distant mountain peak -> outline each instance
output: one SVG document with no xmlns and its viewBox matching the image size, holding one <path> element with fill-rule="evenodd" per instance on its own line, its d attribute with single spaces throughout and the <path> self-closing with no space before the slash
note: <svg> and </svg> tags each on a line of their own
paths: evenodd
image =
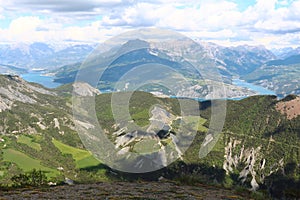
<svg viewBox="0 0 300 200">
<path fill-rule="evenodd" d="M 294 48 L 290 47 L 286 47 L 286 48 L 273 49 L 272 52 L 280 59 L 285 59 L 292 56 L 296 55 L 300 55 L 300 47 Z"/>
<path fill-rule="evenodd" d="M 143 40 L 137 39 L 133 39 L 135 40 L 128 40 L 123 46 L 124 48 L 128 47 L 133 48 L 149 48 L 150 46 L 151 45 L 147 42 Z"/>
</svg>

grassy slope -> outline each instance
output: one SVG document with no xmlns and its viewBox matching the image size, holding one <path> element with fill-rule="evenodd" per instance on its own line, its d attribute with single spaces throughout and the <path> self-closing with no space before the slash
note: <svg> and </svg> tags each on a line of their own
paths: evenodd
<svg viewBox="0 0 300 200">
<path fill-rule="evenodd" d="M 98 165 L 101 163 L 95 158 L 94 158 L 92 154 L 88 151 L 76 148 L 65 144 L 55 139 L 52 140 L 52 141 L 55 146 L 64 154 L 71 154 L 74 160 L 75 160 L 76 166 L 78 168 L 84 168 Z"/>
<path fill-rule="evenodd" d="M 34 141 L 36 137 L 37 138 L 39 137 L 37 136 L 32 136 L 20 135 L 18 138 L 17 142 L 20 143 L 22 143 L 28 145 L 30 147 L 39 151 L 41 150 L 41 148 L 40 144 Z"/>
<path fill-rule="evenodd" d="M 54 169 L 41 165 L 41 161 L 37 159 L 29 157 L 29 156 L 19 151 L 17 151 L 13 149 L 3 149 L 3 155 L 4 161 L 12 162 L 17 164 L 20 168 L 26 172 L 35 169 L 45 171 L 49 177 L 55 176 L 58 175 L 58 171 L 55 169 Z"/>
</svg>

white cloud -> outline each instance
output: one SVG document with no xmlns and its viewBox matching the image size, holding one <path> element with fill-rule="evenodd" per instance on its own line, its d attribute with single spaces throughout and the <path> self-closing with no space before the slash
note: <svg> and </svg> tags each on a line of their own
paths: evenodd
<svg viewBox="0 0 300 200">
<path fill-rule="evenodd" d="M 224 30 L 216 31 L 199 31 L 189 32 L 185 32 L 185 36 L 186 35 L 193 38 L 205 38 L 211 40 L 222 39 L 224 40 L 236 37 L 238 35 L 231 30 L 227 29 L 222 29 Z"/>
<path fill-rule="evenodd" d="M 108 28 L 109 27 L 102 26 L 102 21 L 96 21 L 83 26 L 60 24 L 57 20 L 49 19 L 41 19 L 38 17 L 31 17 L 20 17 L 12 21 L 7 29 L 0 29 L 0 41 L 6 43 L 6 42 L 17 43 L 29 43 L 36 42 L 57 43 L 63 41 L 94 42 L 92 43 L 103 42 L 111 37 L 126 31 L 130 28 L 118 27 L 117 26 Z"/>
<path fill-rule="evenodd" d="M 41 19 L 40 21 L 39 17 L 35 17 L 29 16 L 31 17 L 21 17 L 16 19 L 12 21 L 9 28 L 11 33 L 15 35 L 21 35 L 25 33 L 35 31 L 40 24 L 41 24 Z"/>
<path fill-rule="evenodd" d="M 3 8 L 3 7 L 0 6 L 0 13 L 1 15 L 4 9 Z M 1 4 L 1 0 L 0 2 Z"/>
<path fill-rule="evenodd" d="M 1 39 L 7 41 L 20 41 L 20 40 L 25 42 L 32 41 L 32 39 L 34 39 L 39 40 L 40 36 L 36 30 L 38 27 L 42 22 L 39 18 L 40 17 L 21 17 L 12 21 L 8 29 L 1 30 Z"/>
<path fill-rule="evenodd" d="M 132 0 L 86 0 L 88 1 L 74 0 L 71 5 L 68 1 L 52 0 L 14 0 L 8 1 L 0 0 L 2 6 L 7 10 L 11 9 L 18 12 L 32 12 L 33 17 L 20 17 L 13 20 L 8 28 L 4 30 L 0 30 L 0 37 L 2 41 L 33 41 L 68 40 L 91 41 L 98 41 L 120 33 L 126 30 L 141 27 L 152 27 L 167 28 L 179 31 L 191 37 L 207 40 L 229 45 L 247 42 L 254 44 L 263 44 L 271 46 L 295 45 L 295 40 L 300 47 L 299 39 L 300 27 L 300 0 L 293 1 L 287 0 L 257 0 L 256 4 L 249 7 L 243 11 L 238 10 L 238 5 L 229 0 L 214 0 L 210 1 L 200 0 L 190 0 L 187 4 L 185 0 L 142 0 L 138 1 Z M 10 13 L 9 16 L 17 15 Z M 284 5 L 283 7 L 277 6 Z"/>
</svg>

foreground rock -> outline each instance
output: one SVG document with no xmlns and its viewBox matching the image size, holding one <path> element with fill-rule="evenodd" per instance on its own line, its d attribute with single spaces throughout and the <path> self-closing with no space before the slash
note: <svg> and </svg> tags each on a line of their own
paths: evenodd
<svg viewBox="0 0 300 200">
<path fill-rule="evenodd" d="M 0 198 L 7 199 L 208 199 L 206 200 L 224 199 L 228 200 L 233 199 L 250 199 L 248 194 L 237 194 L 233 191 L 211 186 L 202 185 L 192 186 L 184 186 L 169 182 L 141 182 L 137 183 L 121 182 L 116 182 L 110 183 L 89 184 L 83 185 L 63 186 L 53 187 L 46 189 L 22 189 L 1 193 Z"/>
</svg>

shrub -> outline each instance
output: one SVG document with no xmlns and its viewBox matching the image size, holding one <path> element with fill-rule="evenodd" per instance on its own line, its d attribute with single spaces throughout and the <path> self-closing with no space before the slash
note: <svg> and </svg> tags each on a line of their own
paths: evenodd
<svg viewBox="0 0 300 200">
<path fill-rule="evenodd" d="M 16 187 L 34 186 L 35 187 L 43 186 L 47 185 L 47 178 L 44 171 L 33 169 L 32 171 L 25 173 L 16 175 L 11 178 L 12 183 L 13 181 L 13 186 Z"/>
</svg>

